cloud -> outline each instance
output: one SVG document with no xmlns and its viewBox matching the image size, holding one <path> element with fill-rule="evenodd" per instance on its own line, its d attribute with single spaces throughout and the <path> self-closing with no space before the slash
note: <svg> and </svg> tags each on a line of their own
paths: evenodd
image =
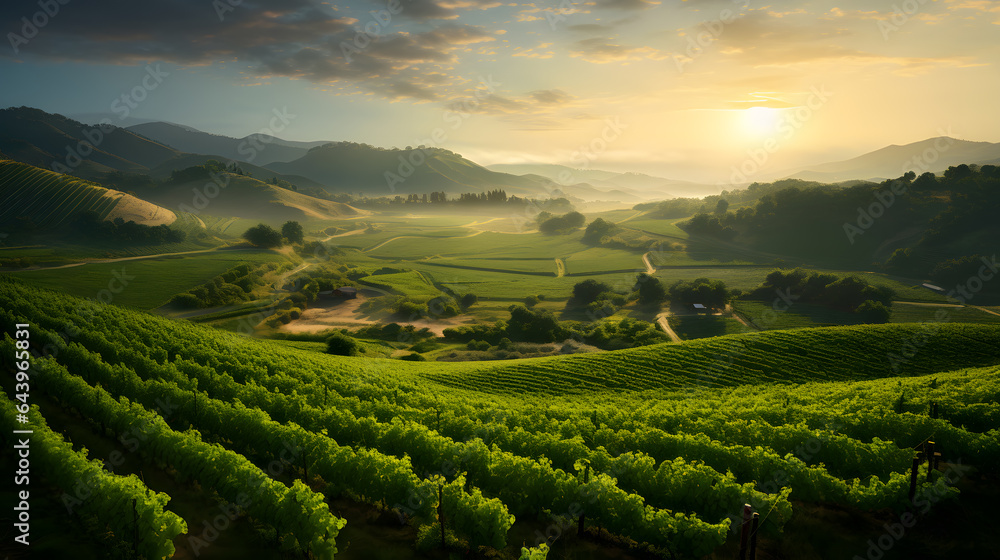
<svg viewBox="0 0 1000 560">
<path fill-rule="evenodd" d="M 334 7 L 315 0 L 258 0 L 233 7 L 224 2 L 216 3 L 227 9 L 217 11 L 212 2 L 201 0 L 137 3 L 120 0 L 93 0 L 86 5 L 70 3 L 22 48 L 19 60 L 102 63 L 127 65 L 161 62 L 187 66 L 211 65 L 223 61 L 237 61 L 248 68 L 249 83 L 275 76 L 303 79 L 322 84 L 337 82 L 392 99 L 411 98 L 420 102 L 448 96 L 447 89 L 460 80 L 448 76 L 463 54 L 478 45 L 496 41 L 498 36 L 480 27 L 446 22 L 428 31 L 414 33 L 402 30 L 398 16 L 386 21 L 366 13 L 357 18 L 348 17 L 346 7 Z M 413 11 L 416 17 L 443 16 L 471 2 L 437 4 L 423 0 L 406 0 L 402 12 Z M 5 2 L 0 5 L 0 29 L 19 29 L 20 18 L 38 8 L 27 2 Z M 487 0 L 474 2 L 476 7 L 488 7 L 493 3 Z M 0 49 L 0 57 L 13 57 L 11 49 Z"/>
<path fill-rule="evenodd" d="M 543 104 L 556 105 L 561 105 L 570 101 L 573 97 L 564 91 L 556 89 L 549 90 L 539 90 L 530 93 L 530 96 L 536 101 Z"/>
<path fill-rule="evenodd" d="M 653 60 L 664 60 L 668 55 L 650 46 L 636 47 L 613 43 L 611 39 L 598 37 L 578 41 L 571 47 L 570 56 L 577 57 L 589 62 L 597 64 L 618 63 L 624 63 L 648 59 Z"/>
<path fill-rule="evenodd" d="M 660 1 L 650 0 L 595 0 L 595 6 L 597 9 L 616 10 L 643 10 L 660 5 Z"/>
</svg>

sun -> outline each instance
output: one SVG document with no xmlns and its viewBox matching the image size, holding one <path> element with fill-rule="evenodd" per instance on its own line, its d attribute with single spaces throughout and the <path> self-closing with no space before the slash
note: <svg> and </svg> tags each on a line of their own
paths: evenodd
<svg viewBox="0 0 1000 560">
<path fill-rule="evenodd" d="M 775 131 L 782 112 L 778 109 L 765 107 L 755 106 L 743 110 L 743 125 L 745 134 L 750 137 L 757 138 L 773 134 Z"/>
</svg>

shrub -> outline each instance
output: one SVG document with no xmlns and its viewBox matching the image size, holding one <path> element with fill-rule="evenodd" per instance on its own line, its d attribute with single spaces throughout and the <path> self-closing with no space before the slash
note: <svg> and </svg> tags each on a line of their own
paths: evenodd
<svg viewBox="0 0 1000 560">
<path fill-rule="evenodd" d="M 342 333 L 336 332 L 327 339 L 327 353 L 345 356 L 356 356 L 359 352 L 359 346 L 356 340 Z"/>
</svg>

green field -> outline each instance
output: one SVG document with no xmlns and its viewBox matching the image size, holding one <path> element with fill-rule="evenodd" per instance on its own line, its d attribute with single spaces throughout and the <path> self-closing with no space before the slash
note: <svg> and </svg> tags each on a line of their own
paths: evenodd
<svg viewBox="0 0 1000 560">
<path fill-rule="evenodd" d="M 399 273 L 374 275 L 360 278 L 361 283 L 387 290 L 392 290 L 419 302 L 423 302 L 441 295 L 440 291 L 418 271 L 408 271 Z"/>
<path fill-rule="evenodd" d="M 747 327 L 738 321 L 730 317 L 710 315 L 675 315 L 668 318 L 668 324 L 682 340 L 688 340 L 733 334 L 740 334 L 748 331 Z"/>
<path fill-rule="evenodd" d="M 55 289 L 78 297 L 98 299 L 106 302 L 143 309 L 154 309 L 166 303 L 172 296 L 204 283 L 242 262 L 257 263 L 286 260 L 284 256 L 269 251 L 251 250 L 221 250 L 207 253 L 158 257 L 107 263 L 95 263 L 56 269 L 16 272 L 11 275 L 37 286 Z M 127 285 L 123 285 L 121 279 L 127 280 Z"/>
</svg>

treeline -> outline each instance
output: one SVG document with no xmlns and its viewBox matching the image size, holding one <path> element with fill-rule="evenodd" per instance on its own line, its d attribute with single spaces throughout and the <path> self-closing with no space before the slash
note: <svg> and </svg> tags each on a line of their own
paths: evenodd
<svg viewBox="0 0 1000 560">
<path fill-rule="evenodd" d="M 834 309 L 856 313 L 861 321 L 867 323 L 883 323 L 888 321 L 895 292 L 890 288 L 883 286 L 876 286 L 856 276 L 841 277 L 837 275 L 806 271 L 798 268 L 788 272 L 776 270 L 768 274 L 761 286 L 750 293 L 748 297 L 769 300 L 777 296 L 787 301 L 792 305 L 797 302 L 823 305 Z"/>
<path fill-rule="evenodd" d="M 548 310 L 527 308 L 523 305 L 517 304 L 509 307 L 510 319 L 499 320 L 491 324 L 479 324 L 443 329 L 444 338 L 467 343 L 483 341 L 490 346 L 508 346 L 512 342 L 548 343 L 570 340 L 608 350 L 626 348 L 666 342 L 668 338 L 651 323 L 628 318 L 617 321 L 595 321 L 587 323 L 560 321 Z"/>
<path fill-rule="evenodd" d="M 573 205 L 569 200 L 563 197 L 541 200 L 507 194 L 502 188 L 489 191 L 461 193 L 456 197 L 449 197 L 447 193 L 442 191 L 435 191 L 421 194 L 397 195 L 393 197 L 382 197 L 370 198 L 366 196 L 357 196 L 345 195 L 336 197 L 336 201 L 348 203 L 356 207 L 374 208 L 390 206 L 421 205 L 433 205 L 458 207 L 465 206 L 484 206 L 520 209 L 531 208 L 542 208 L 550 212 L 567 212 L 573 210 Z"/>
<path fill-rule="evenodd" d="M 120 217 L 110 221 L 102 220 L 99 214 L 91 209 L 78 214 L 73 222 L 73 229 L 85 236 L 97 236 L 116 240 L 149 244 L 176 243 L 182 242 L 186 237 L 186 232 L 166 225 L 149 226 L 130 221 L 125 221 Z"/>
<path fill-rule="evenodd" d="M 955 259 L 993 254 L 1000 225 L 994 218 L 1000 211 L 1000 167 L 993 165 L 963 165 L 949 167 L 940 178 L 932 173 L 907 173 L 898 178 L 877 183 L 864 182 L 846 186 L 780 182 L 756 187 L 761 194 L 754 204 L 730 209 L 728 201 L 722 212 L 718 203 L 713 207 L 707 197 L 696 215 L 681 226 L 690 233 L 724 239 L 733 239 L 766 250 L 855 265 L 883 265 L 896 272 L 925 276 L 940 266 L 947 268 L 948 264 L 939 258 L 942 253 L 953 254 Z M 662 203 L 657 208 L 692 209 L 691 201 L 675 200 Z M 904 250 L 894 255 L 885 250 L 893 245 Z M 908 231 L 914 232 L 907 238 L 899 234 Z"/>
</svg>

